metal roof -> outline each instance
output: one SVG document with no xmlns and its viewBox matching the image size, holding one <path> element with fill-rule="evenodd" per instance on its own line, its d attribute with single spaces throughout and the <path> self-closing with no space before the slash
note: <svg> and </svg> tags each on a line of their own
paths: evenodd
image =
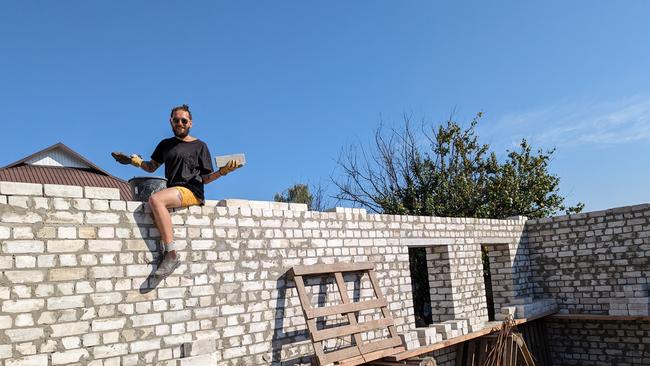
<svg viewBox="0 0 650 366">
<path fill-rule="evenodd" d="M 127 182 L 111 175 L 65 145 L 61 143 L 58 143 L 6 166 L 0 169 L 0 181 L 32 183 L 99 187 L 116 188 L 120 189 L 120 196 L 122 200 L 134 200 L 131 190 Z M 80 168 L 29 164 L 30 159 L 43 155 L 55 150 L 60 151 L 86 164 L 89 168 Z"/>
<path fill-rule="evenodd" d="M 131 190 L 127 182 L 115 177 L 104 175 L 88 169 L 29 165 L 20 165 L 12 167 L 0 169 L 0 181 L 32 183 L 99 187 L 116 188 L 120 189 L 120 195 L 121 199 L 130 201 L 134 200 Z"/>
</svg>

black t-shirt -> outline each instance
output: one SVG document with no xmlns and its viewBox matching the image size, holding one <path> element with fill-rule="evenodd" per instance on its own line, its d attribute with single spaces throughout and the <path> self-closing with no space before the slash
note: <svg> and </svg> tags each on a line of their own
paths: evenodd
<svg viewBox="0 0 650 366">
<path fill-rule="evenodd" d="M 204 203 L 204 185 L 202 181 L 202 176 L 209 174 L 213 171 L 213 167 L 210 153 L 206 144 L 202 140 L 197 140 L 186 142 L 174 137 L 160 141 L 151 156 L 152 160 L 165 165 L 165 175 L 168 187 L 178 186 L 182 186 L 187 188 L 194 193 L 197 199 Z"/>
</svg>

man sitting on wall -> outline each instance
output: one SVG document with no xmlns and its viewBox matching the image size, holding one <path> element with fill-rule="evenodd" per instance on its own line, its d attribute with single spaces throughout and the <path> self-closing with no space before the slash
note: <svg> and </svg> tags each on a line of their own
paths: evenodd
<svg viewBox="0 0 650 366">
<path fill-rule="evenodd" d="M 113 157 L 122 164 L 131 164 L 150 173 L 155 172 L 163 163 L 165 167 L 165 176 L 167 180 L 167 188 L 152 195 L 149 201 L 155 223 L 160 233 L 163 249 L 163 258 L 154 274 L 156 278 L 161 279 L 172 273 L 180 264 L 173 239 L 173 235 L 171 217 L 168 209 L 204 204 L 204 185 L 224 176 L 240 167 L 236 161 L 232 160 L 214 172 L 210 153 L 206 144 L 202 141 L 188 134 L 192 125 L 192 117 L 188 105 L 182 105 L 172 109 L 170 118 L 170 122 L 174 137 L 164 139 L 158 144 L 153 153 L 150 161 L 145 161 L 138 155 L 134 154 L 130 156 L 117 152 L 112 153 Z"/>
</svg>

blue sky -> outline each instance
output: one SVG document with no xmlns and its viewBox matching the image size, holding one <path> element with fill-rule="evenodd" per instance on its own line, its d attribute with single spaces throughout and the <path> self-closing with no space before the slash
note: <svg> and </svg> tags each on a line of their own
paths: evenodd
<svg viewBox="0 0 650 366">
<path fill-rule="evenodd" d="M 0 101 L 5 118 L 2 166 L 60 141 L 113 174 L 126 179 L 146 173 L 114 164 L 109 151 L 117 150 L 149 156 L 159 140 L 171 134 L 167 120 L 170 107 L 188 102 L 195 118 L 192 134 L 207 142 L 213 155 L 246 152 L 248 165 L 236 173 L 205 187 L 209 199 L 236 198 L 271 200 L 274 194 L 298 182 L 329 183 L 329 176 L 337 174 L 335 161 L 342 148 L 356 141 L 369 141 L 380 120 L 397 124 L 405 113 L 432 122 L 442 122 L 452 113 L 457 121 L 469 121 L 478 110 L 485 113 L 479 129 L 481 138 L 502 155 L 524 137 L 536 147 L 557 148 L 550 170 L 561 177 L 561 191 L 570 203 L 585 202 L 587 211 L 647 202 L 648 150 L 650 139 L 650 50 L 648 44 L 650 3 L 641 1 L 609 2 L 578 1 L 510 2 L 357 1 L 347 2 L 275 1 L 137 1 L 87 2 L 12 1 L 3 3 L 0 25 L 2 52 L 0 59 Z"/>
</svg>

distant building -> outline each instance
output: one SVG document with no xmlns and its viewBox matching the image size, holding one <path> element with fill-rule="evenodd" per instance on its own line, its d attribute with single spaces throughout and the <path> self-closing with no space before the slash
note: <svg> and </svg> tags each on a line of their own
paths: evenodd
<svg viewBox="0 0 650 366">
<path fill-rule="evenodd" d="M 0 169 L 0 181 L 49 184 L 119 188 L 121 200 L 134 200 L 129 186 L 127 182 L 111 175 L 62 143 L 58 143 L 8 165 Z"/>
</svg>

